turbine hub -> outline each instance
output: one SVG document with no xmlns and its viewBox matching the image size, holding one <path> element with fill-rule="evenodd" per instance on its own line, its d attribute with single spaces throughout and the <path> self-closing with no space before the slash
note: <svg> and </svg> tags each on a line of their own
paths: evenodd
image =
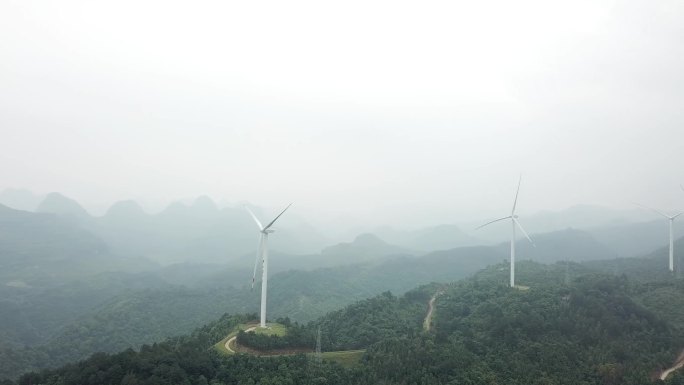
<svg viewBox="0 0 684 385">
<path fill-rule="evenodd" d="M 518 215 L 513 215 L 512 218 L 517 219 L 518 217 Z"/>
<path fill-rule="evenodd" d="M 273 233 L 276 230 L 268 229 L 263 231 L 262 232 L 262 233 L 267 234 Z"/>
</svg>

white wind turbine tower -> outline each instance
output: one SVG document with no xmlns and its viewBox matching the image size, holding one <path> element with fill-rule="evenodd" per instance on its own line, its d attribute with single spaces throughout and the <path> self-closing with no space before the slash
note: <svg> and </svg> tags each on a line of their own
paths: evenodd
<svg viewBox="0 0 684 385">
<path fill-rule="evenodd" d="M 674 252 L 673 231 L 673 223 L 675 219 L 684 213 L 681 212 L 673 216 L 666 215 L 666 214 L 658 210 L 636 203 L 636 205 L 649 210 L 653 211 L 658 214 L 668 219 L 669 225 L 669 270 L 674 271 Z"/>
<path fill-rule="evenodd" d="M 261 234 L 259 244 L 257 249 L 256 258 L 252 283 L 252 289 L 254 286 L 256 274 L 260 255 L 262 260 L 262 281 L 261 298 L 260 321 L 260 327 L 265 328 L 266 326 L 266 314 L 267 292 L 268 259 L 268 234 L 272 233 L 275 231 L 269 228 L 276 222 L 276 220 L 293 204 L 291 203 L 267 225 L 263 226 L 253 212 L 246 206 L 244 207 L 250 214 L 256 223 Z"/>
<path fill-rule="evenodd" d="M 521 181 L 521 176 L 519 179 L 518 188 L 517 188 L 511 215 L 492 221 L 480 226 L 476 229 L 479 229 L 493 223 L 504 220 L 511 219 L 512 230 L 510 247 L 511 251 L 510 264 L 510 286 L 515 288 L 515 252 L 516 230 L 516 226 L 520 228 L 521 231 L 530 242 L 535 246 L 533 242 L 518 220 L 518 215 L 515 214 L 515 212 Z"/>
</svg>

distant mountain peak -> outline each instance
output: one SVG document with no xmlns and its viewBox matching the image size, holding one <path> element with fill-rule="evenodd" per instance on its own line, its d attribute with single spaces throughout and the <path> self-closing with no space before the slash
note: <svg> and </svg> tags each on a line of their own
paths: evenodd
<svg viewBox="0 0 684 385">
<path fill-rule="evenodd" d="M 145 213 L 141 206 L 134 200 L 122 200 L 114 203 L 108 210 L 105 216 L 136 216 L 145 215 Z"/>
<path fill-rule="evenodd" d="M 198 197 L 190 206 L 182 202 L 173 202 L 159 214 L 165 217 L 199 218 L 213 218 L 220 214 L 218 207 L 214 201 L 207 196 L 203 195 Z"/>
<path fill-rule="evenodd" d="M 344 243 L 340 243 L 336 245 L 327 247 L 322 250 L 321 254 L 328 257 L 332 256 L 336 257 L 343 258 L 348 262 L 366 262 L 374 260 L 379 260 L 391 255 L 405 255 L 411 253 L 405 249 L 388 243 L 377 236 L 369 233 L 362 233 L 355 238 L 352 242 Z"/>
<path fill-rule="evenodd" d="M 181 202 L 177 201 L 169 204 L 160 214 L 163 215 L 167 215 L 175 213 L 183 212 L 184 214 L 188 208 L 188 206 Z"/>
<path fill-rule="evenodd" d="M 89 213 L 78 203 L 74 200 L 67 197 L 57 192 L 53 192 L 48 194 L 40 204 L 36 210 L 36 212 L 51 213 L 59 215 L 73 216 L 79 218 L 86 218 L 90 217 Z"/>
</svg>

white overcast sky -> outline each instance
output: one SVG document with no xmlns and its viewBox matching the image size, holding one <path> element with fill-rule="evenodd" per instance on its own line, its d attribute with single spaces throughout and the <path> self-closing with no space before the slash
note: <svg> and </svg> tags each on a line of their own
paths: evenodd
<svg viewBox="0 0 684 385">
<path fill-rule="evenodd" d="M 152 212 L 172 200 L 206 194 L 217 200 L 252 202 L 272 208 L 294 200 L 304 216 L 349 217 L 376 224 L 405 220 L 448 222 L 509 209 L 518 173 L 523 172 L 520 210 L 559 209 L 581 203 L 626 207 L 633 200 L 664 208 L 684 207 L 684 194 L 678 187 L 684 180 L 684 4 L 681 0 L 591 1 L 272 1 L 51 1 L 1 0 L 0 11 L 0 188 L 21 187 L 40 193 L 60 191 L 96 211 L 116 200 L 133 198 L 145 202 Z"/>
</svg>

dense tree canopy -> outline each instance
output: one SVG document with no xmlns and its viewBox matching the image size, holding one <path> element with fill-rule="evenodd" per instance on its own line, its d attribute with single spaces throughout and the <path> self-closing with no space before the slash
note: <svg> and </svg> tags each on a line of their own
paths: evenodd
<svg viewBox="0 0 684 385">
<path fill-rule="evenodd" d="M 244 354 L 224 355 L 211 347 L 237 325 L 251 320 L 251 316 L 225 316 L 187 336 L 141 347 L 139 352 L 128 350 L 114 355 L 96 354 L 87 360 L 58 369 L 23 375 L 18 384 L 371 384 L 642 384 L 651 382 L 660 370 L 670 365 L 684 345 L 682 320 L 676 321 L 679 310 L 666 314 L 661 308 L 682 295 L 680 283 L 675 281 L 641 282 L 624 277 L 575 271 L 568 280 L 568 271 L 577 268 L 560 264 L 549 266 L 530 263 L 520 263 L 520 281 L 530 286 L 513 289 L 507 286 L 504 265 L 493 266 L 470 279 L 445 286 L 424 286 L 397 297 L 388 292 L 364 301 L 360 301 L 305 325 L 290 324 L 291 339 L 265 340 L 257 343 L 287 345 L 310 343 L 314 330 L 321 329 L 324 351 L 363 348 L 367 350 L 358 366 L 346 368 L 325 360 L 321 364 L 309 354 L 262 358 Z M 433 331 L 421 330 L 427 302 L 437 290 L 443 293 L 437 297 Z M 682 373 L 676 373 L 667 380 L 674 384 L 684 383 Z"/>
</svg>

